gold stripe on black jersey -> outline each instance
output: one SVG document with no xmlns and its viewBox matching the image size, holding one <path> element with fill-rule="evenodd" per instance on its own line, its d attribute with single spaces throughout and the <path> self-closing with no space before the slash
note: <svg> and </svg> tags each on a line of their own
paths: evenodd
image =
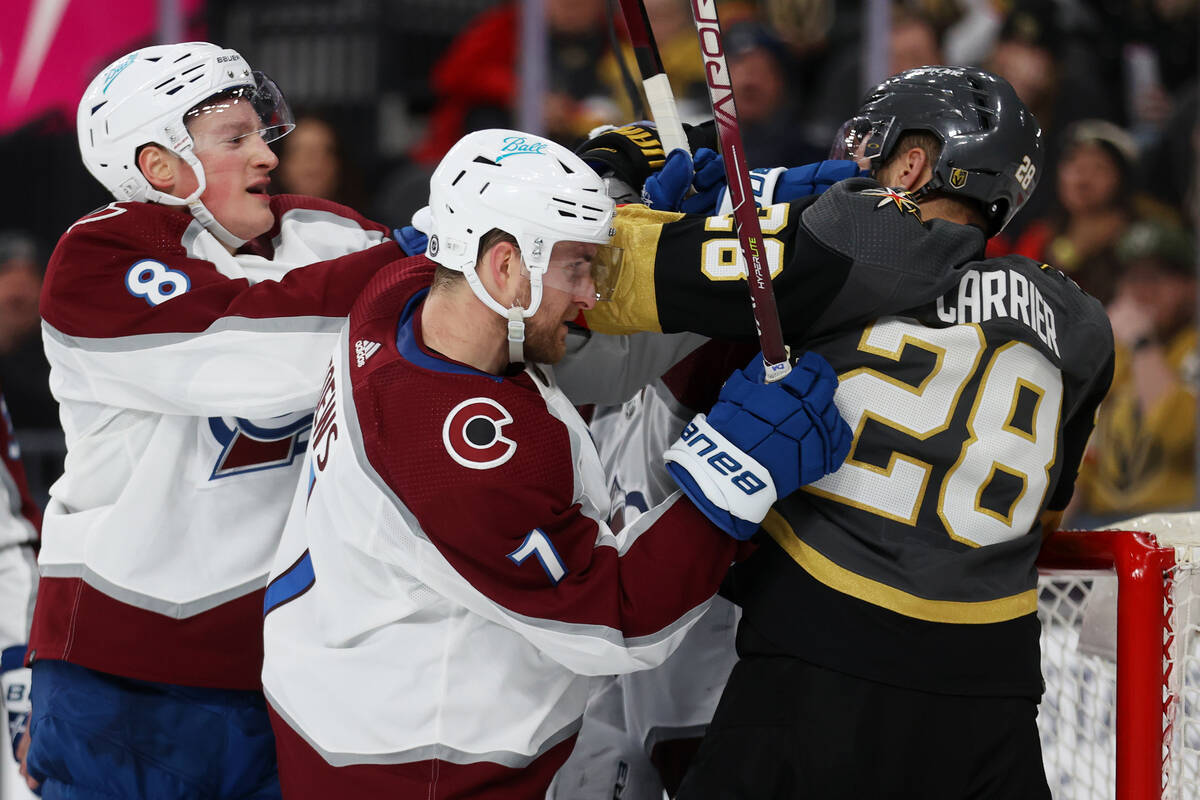
<svg viewBox="0 0 1200 800">
<path fill-rule="evenodd" d="M 976 602 L 933 600 L 920 597 L 855 573 L 835 563 L 801 540 L 778 512 L 772 509 L 761 526 L 797 564 L 817 580 L 835 590 L 908 617 L 931 622 L 959 624 L 988 624 L 1006 621 L 1037 612 L 1037 591 L 1033 589 L 1011 596 Z"/>
</svg>

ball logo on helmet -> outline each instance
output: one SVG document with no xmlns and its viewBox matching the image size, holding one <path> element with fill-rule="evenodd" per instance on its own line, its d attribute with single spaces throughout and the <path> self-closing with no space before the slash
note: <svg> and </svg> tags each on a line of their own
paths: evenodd
<svg viewBox="0 0 1200 800">
<path fill-rule="evenodd" d="M 428 247 L 428 253 L 430 257 L 435 257 L 439 254 L 440 246 L 439 237 L 435 234 L 430 237 Z"/>
<path fill-rule="evenodd" d="M 515 452 L 517 444 L 502 434 L 502 428 L 513 421 L 511 414 L 495 400 L 485 397 L 476 397 L 461 402 L 450 411 L 445 420 L 442 432 L 444 446 L 453 460 L 464 467 L 480 470 L 495 468 L 507 462 Z"/>
<path fill-rule="evenodd" d="M 105 74 L 103 87 L 101 93 L 106 93 L 108 89 L 116 78 L 128 67 L 136 60 L 137 53 L 133 52 L 112 66 Z"/>
<path fill-rule="evenodd" d="M 504 153 L 496 158 L 497 162 L 510 156 L 530 154 L 542 155 L 546 153 L 547 142 L 539 140 L 530 141 L 525 137 L 505 137 L 499 152 Z"/>
</svg>

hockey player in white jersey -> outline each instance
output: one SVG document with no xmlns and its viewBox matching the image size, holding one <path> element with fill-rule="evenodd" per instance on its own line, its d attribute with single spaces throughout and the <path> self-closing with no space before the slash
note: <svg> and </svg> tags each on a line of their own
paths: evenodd
<svg viewBox="0 0 1200 800">
<path fill-rule="evenodd" d="M 79 143 L 84 163 L 117 201 L 70 226 L 50 260 L 42 297 L 43 336 L 67 444 L 64 475 L 51 488 L 40 555 L 41 583 L 28 654 L 34 685 L 29 768 L 51 798 L 278 798 L 273 741 L 261 692 L 261 611 L 267 576 L 299 470 L 329 351 L 354 299 L 378 269 L 403 255 L 386 229 L 341 206 L 312 198 L 266 193 L 277 159 L 267 144 L 293 129 L 292 115 L 277 86 L 235 52 L 207 42 L 144 47 L 117 60 L 93 79 L 78 108 Z"/>
<path fill-rule="evenodd" d="M 15 757 L 22 763 L 20 754 L 28 746 L 22 742 L 28 719 L 30 680 L 30 670 L 23 665 L 37 587 L 37 574 L 34 552 L 41 523 L 41 512 L 29 491 L 18 443 L 14 437 L 11 420 L 4 398 L 0 394 L 0 685 Z"/>
<path fill-rule="evenodd" d="M 712 716 L 722 689 L 735 662 L 734 637 L 739 614 L 736 606 L 717 595 L 674 653 L 657 668 L 619 675 L 597 687 L 589 701 L 575 750 L 555 778 L 550 795 L 555 800 L 659 800 L 665 791 L 672 796 Z M 610 524 L 617 533 L 633 523 L 677 488 L 660 457 L 698 411 L 714 405 L 721 377 L 748 360 L 755 350 L 752 344 L 712 341 L 690 334 L 673 334 L 678 348 L 693 351 L 624 404 L 597 407 L 589 427 L 605 469 L 611 498 Z M 605 337 L 594 337 L 561 366 L 561 383 L 584 396 L 594 396 L 595 388 L 586 385 L 588 364 Z"/>
<path fill-rule="evenodd" d="M 806 355 L 784 384 L 762 385 L 737 372 L 708 419 L 700 416 L 672 449 L 687 497 L 673 493 L 618 536 L 608 527 L 609 492 L 598 454 L 583 421 L 556 383 L 551 365 L 564 355 L 567 322 L 596 303 L 601 264 L 613 265 L 609 243 L 614 208 L 599 177 L 571 152 L 541 138 L 510 131 L 484 131 L 466 136 L 445 156 L 431 180 L 432 228 L 426 254 L 388 268 L 369 285 L 344 328 L 328 369 L 313 434 L 266 598 L 264 686 L 273 714 L 285 798 L 335 797 L 540 798 L 572 748 L 594 677 L 661 664 L 704 611 L 723 574 L 767 507 L 753 501 L 788 492 L 839 464 L 849 432 L 830 405 L 834 381 L 822 362 Z"/>
</svg>

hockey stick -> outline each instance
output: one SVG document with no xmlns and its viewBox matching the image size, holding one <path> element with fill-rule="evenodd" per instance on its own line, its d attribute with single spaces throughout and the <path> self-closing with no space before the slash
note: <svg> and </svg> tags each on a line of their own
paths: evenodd
<svg viewBox="0 0 1200 800">
<path fill-rule="evenodd" d="M 611 48 L 620 73 L 622 84 L 629 98 L 635 119 L 648 119 L 650 115 L 645 106 L 645 102 L 625 58 L 620 40 L 617 34 L 615 20 L 620 11 L 616 0 L 606 0 L 607 15 L 607 29 Z"/>
<path fill-rule="evenodd" d="M 660 141 L 666 154 L 677 147 L 690 151 L 674 99 L 642 0 L 620 0 L 620 5 L 637 61 L 648 105 L 657 127 Z"/>
<path fill-rule="evenodd" d="M 757 210 L 751 188 L 734 101 L 732 85 L 723 48 L 723 39 L 714 0 L 689 0 L 698 34 L 708 88 L 733 206 L 734 221 L 747 267 L 752 309 L 765 364 L 765 378 L 768 383 L 782 379 L 792 370 L 784 342 Z"/>
</svg>

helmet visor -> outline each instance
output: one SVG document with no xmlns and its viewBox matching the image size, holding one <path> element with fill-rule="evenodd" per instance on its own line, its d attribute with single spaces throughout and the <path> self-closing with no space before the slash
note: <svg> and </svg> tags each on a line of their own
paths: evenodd
<svg viewBox="0 0 1200 800">
<path fill-rule="evenodd" d="M 240 86 L 209 97 L 192 108 L 184 116 L 184 121 L 195 142 L 194 149 L 198 152 L 222 143 L 235 142 L 249 136 L 260 135 L 264 142 L 270 143 L 292 131 L 295 126 L 293 114 L 280 89 L 264 72 L 253 71 L 254 85 Z"/>
<path fill-rule="evenodd" d="M 543 286 L 563 291 L 574 297 L 588 297 L 600 301 L 610 300 L 615 292 L 624 251 L 618 247 L 585 242 L 561 241 L 555 244 L 550 260 L 542 279 Z"/>
<path fill-rule="evenodd" d="M 862 169 L 872 169 L 876 168 L 894 121 L 894 117 L 878 120 L 860 116 L 849 118 L 841 127 L 834 141 L 829 158 L 835 160 L 855 160 Z"/>
</svg>

